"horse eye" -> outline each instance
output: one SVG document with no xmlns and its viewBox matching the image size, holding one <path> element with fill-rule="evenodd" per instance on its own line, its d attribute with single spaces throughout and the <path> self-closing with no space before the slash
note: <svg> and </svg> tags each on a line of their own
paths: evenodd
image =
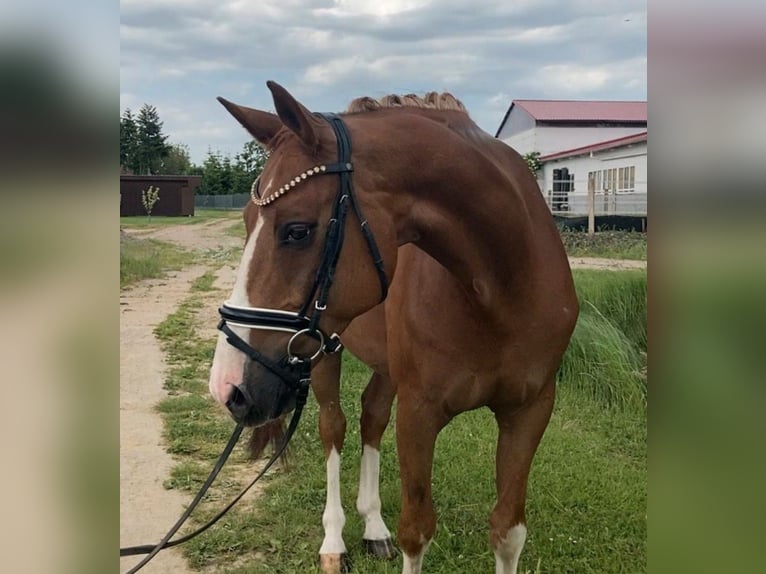
<svg viewBox="0 0 766 574">
<path fill-rule="evenodd" d="M 297 226 L 292 228 L 288 232 L 288 239 L 294 241 L 299 241 L 305 239 L 310 234 L 310 229 L 306 226 Z"/>
<path fill-rule="evenodd" d="M 285 226 L 282 231 L 280 239 L 282 243 L 296 245 L 307 244 L 310 238 L 313 225 L 306 223 L 293 223 Z"/>
</svg>

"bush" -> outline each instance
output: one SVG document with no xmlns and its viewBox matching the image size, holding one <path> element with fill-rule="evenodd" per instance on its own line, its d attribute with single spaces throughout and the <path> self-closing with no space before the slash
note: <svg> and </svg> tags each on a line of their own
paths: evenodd
<svg viewBox="0 0 766 574">
<path fill-rule="evenodd" d="M 635 231 L 600 230 L 592 236 L 585 232 L 566 229 L 560 229 L 561 238 L 568 255 L 579 257 L 597 257 L 642 260 L 647 259 L 647 234 Z"/>
</svg>

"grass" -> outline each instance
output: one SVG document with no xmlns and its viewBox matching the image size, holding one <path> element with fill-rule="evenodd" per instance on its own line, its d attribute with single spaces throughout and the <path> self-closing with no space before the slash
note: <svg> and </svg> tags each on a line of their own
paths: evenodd
<svg viewBox="0 0 766 574">
<path fill-rule="evenodd" d="M 244 221 L 240 215 L 238 222 L 225 230 L 225 233 L 228 235 L 239 238 L 243 240 L 243 243 L 246 235 L 246 231 Z"/>
<path fill-rule="evenodd" d="M 646 571 L 646 498 L 647 494 L 645 370 L 646 328 L 645 312 L 646 272 L 577 271 L 575 277 L 583 313 L 560 373 L 559 392 L 554 414 L 535 460 L 530 480 L 527 512 L 529 533 L 519 572 L 633 573 Z M 263 494 L 250 503 L 241 503 L 214 528 L 184 546 L 193 567 L 230 574 L 316 572 L 317 552 L 322 539 L 321 517 L 325 493 L 325 466 L 317 430 L 317 404 L 311 400 L 293 442 L 293 467 L 267 476 Z M 488 544 L 487 518 L 494 502 L 494 451 L 497 431 L 491 413 L 484 409 L 458 416 L 439 436 L 434 466 L 434 496 L 440 526 L 424 561 L 428 573 L 489 572 L 495 562 Z M 168 447 L 179 459 L 165 486 L 191 492 L 199 487 L 233 425 L 207 395 L 206 380 L 215 341 L 199 338 L 196 314 L 211 283 L 202 277 L 188 299 L 156 329 L 171 366 L 165 386 L 174 394 L 159 406 L 165 420 Z M 342 460 L 342 496 L 347 520 L 344 536 L 357 573 L 399 573 L 402 559 L 384 564 L 365 557 L 360 546 L 363 526 L 354 509 L 361 445 L 357 421 L 360 414 L 359 398 L 370 373 L 352 356 L 344 357 L 342 405 L 350 424 Z M 399 511 L 399 483 L 393 433 L 390 427 L 384 436 L 381 459 L 383 517 L 393 532 Z M 242 480 L 253 476 L 253 467 L 239 450 L 197 515 L 203 521 L 220 508 Z"/>
<path fill-rule="evenodd" d="M 560 229 L 560 234 L 568 255 L 578 257 L 595 257 L 619 259 L 647 260 L 647 234 L 633 231 L 599 230 L 594 235 L 589 235 L 585 232 L 566 229 Z"/>
<path fill-rule="evenodd" d="M 147 229 L 169 225 L 190 225 L 197 224 L 216 219 L 234 219 L 240 216 L 239 212 L 235 212 L 222 210 L 202 209 L 195 209 L 195 216 L 180 216 L 176 217 L 168 216 L 142 216 L 120 217 L 120 225 L 125 227 L 134 228 L 143 228 Z"/>
<path fill-rule="evenodd" d="M 639 270 L 615 272 L 604 270 L 596 270 L 574 269 L 573 274 L 579 299 L 581 304 L 581 312 L 588 314 L 595 308 L 641 350 L 646 351 L 647 345 L 647 292 L 646 271 Z"/>
<path fill-rule="evenodd" d="M 607 406 L 627 409 L 642 409 L 646 404 L 646 361 L 647 339 L 646 306 L 646 275 L 644 271 L 618 272 L 595 270 L 575 270 L 574 274 L 581 308 L 579 320 L 563 361 L 559 374 L 562 385 L 571 385 L 584 394 Z"/>
<path fill-rule="evenodd" d="M 193 262 L 194 256 L 191 252 L 182 250 L 170 243 L 151 239 L 129 239 L 121 242 L 120 249 L 120 288 L 123 288 L 143 279 L 158 278 L 163 277 L 167 271 L 179 269 Z"/>
</svg>

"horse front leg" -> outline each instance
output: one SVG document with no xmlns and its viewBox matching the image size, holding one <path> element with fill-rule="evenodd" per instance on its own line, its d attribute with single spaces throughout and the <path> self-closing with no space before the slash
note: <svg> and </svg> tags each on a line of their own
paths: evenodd
<svg viewBox="0 0 766 574">
<path fill-rule="evenodd" d="M 341 502 L 340 487 L 340 455 L 344 442 L 346 427 L 346 419 L 340 404 L 340 382 L 341 352 L 326 357 L 313 368 L 312 375 L 312 389 L 319 405 L 319 431 L 325 454 L 327 478 L 326 503 L 322 519 L 325 535 L 320 550 L 320 567 L 325 574 L 336 574 L 350 571 L 350 564 L 342 534 L 345 518 Z"/>
<path fill-rule="evenodd" d="M 362 396 L 361 435 L 363 446 L 357 502 L 357 511 L 364 520 L 365 526 L 363 537 L 363 545 L 366 552 L 378 558 L 391 559 L 397 557 L 390 532 L 381 516 L 381 503 L 379 489 L 380 459 L 380 445 L 382 435 L 389 422 L 395 391 L 389 377 L 374 372 Z"/>
<path fill-rule="evenodd" d="M 496 456 L 496 475 L 497 501 L 490 517 L 490 540 L 495 553 L 496 565 L 496 574 L 516 574 L 520 555 L 526 539 L 525 503 L 528 477 L 534 455 L 551 415 L 555 394 L 555 381 L 551 381 L 542 390 L 532 403 L 519 410 L 514 408 L 498 406 L 492 406 L 498 426 L 498 438 Z"/>
</svg>

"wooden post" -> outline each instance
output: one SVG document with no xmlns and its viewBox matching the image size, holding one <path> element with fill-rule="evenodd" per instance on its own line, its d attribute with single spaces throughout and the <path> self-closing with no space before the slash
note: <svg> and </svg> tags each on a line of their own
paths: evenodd
<svg viewBox="0 0 766 574">
<path fill-rule="evenodd" d="M 588 234 L 592 236 L 595 232 L 595 190 L 593 187 L 589 187 L 588 192 Z"/>
</svg>

